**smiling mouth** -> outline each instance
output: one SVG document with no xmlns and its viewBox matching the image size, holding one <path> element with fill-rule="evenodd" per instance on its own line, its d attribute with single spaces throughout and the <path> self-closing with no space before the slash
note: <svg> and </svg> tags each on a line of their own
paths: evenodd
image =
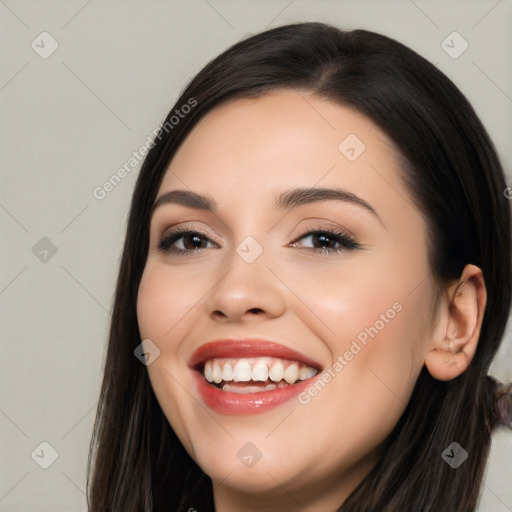
<svg viewBox="0 0 512 512">
<path fill-rule="evenodd" d="M 317 375 L 318 370 L 304 363 L 273 357 L 258 357 L 256 358 L 217 358 L 209 359 L 198 369 L 209 384 L 223 391 L 244 394 L 267 392 L 291 386 L 299 382 L 304 381 Z"/>
<path fill-rule="evenodd" d="M 322 366 L 304 354 L 280 344 L 268 340 L 253 338 L 218 340 L 206 343 L 196 349 L 187 362 L 192 371 L 197 391 L 205 405 L 219 414 L 238 415 L 257 414 L 277 407 L 289 401 L 310 385 L 322 370 Z"/>
</svg>

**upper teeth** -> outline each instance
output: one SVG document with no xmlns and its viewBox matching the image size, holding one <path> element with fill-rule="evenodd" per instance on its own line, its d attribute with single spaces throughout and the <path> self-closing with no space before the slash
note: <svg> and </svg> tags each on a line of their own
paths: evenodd
<svg viewBox="0 0 512 512">
<path fill-rule="evenodd" d="M 317 374 L 317 370 L 307 365 L 297 362 L 268 357 L 260 358 L 222 359 L 215 359 L 209 360 L 205 363 L 203 371 L 204 377 L 210 382 L 214 382 L 218 384 L 222 382 L 247 382 L 251 381 L 260 382 L 264 382 L 269 379 L 274 382 L 279 382 L 283 380 L 288 384 L 292 384 L 299 380 L 305 380 Z"/>
</svg>

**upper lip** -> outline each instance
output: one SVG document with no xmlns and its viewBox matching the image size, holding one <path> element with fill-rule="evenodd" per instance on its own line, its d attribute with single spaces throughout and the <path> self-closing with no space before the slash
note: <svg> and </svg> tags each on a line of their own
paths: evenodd
<svg viewBox="0 0 512 512">
<path fill-rule="evenodd" d="M 244 358 L 271 357 L 300 362 L 321 371 L 321 365 L 317 362 L 297 351 L 275 342 L 257 338 L 244 338 L 242 339 L 222 339 L 208 342 L 197 348 L 188 361 L 188 366 L 195 369 L 199 369 L 206 361 L 216 358 Z"/>
</svg>

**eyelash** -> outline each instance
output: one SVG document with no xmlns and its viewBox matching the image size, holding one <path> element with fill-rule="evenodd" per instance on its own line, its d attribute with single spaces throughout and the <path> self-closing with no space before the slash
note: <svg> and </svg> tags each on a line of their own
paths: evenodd
<svg viewBox="0 0 512 512">
<path fill-rule="evenodd" d="M 320 229 L 316 230 L 308 231 L 291 243 L 292 246 L 296 246 L 299 241 L 310 236 L 317 236 L 321 235 L 341 245 L 337 248 L 314 248 L 308 247 L 304 249 L 314 252 L 319 252 L 322 254 L 338 254 L 348 250 L 360 249 L 361 247 L 355 240 L 345 233 L 338 231 L 327 229 Z M 185 256 L 193 254 L 204 249 L 199 249 L 185 250 L 176 248 L 173 244 L 187 235 L 196 235 L 196 237 L 214 243 L 204 234 L 198 231 L 178 228 L 166 234 L 159 243 L 158 248 L 159 251 Z"/>
</svg>

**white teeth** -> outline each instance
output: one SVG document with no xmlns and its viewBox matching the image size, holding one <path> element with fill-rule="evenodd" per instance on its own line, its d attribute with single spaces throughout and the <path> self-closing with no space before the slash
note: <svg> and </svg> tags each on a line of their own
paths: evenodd
<svg viewBox="0 0 512 512">
<path fill-rule="evenodd" d="M 307 367 L 306 372 L 306 379 L 313 377 L 314 376 L 319 372 L 315 369 L 310 367 Z M 305 379 L 301 379 L 301 380 L 305 380 Z"/>
<path fill-rule="evenodd" d="M 232 381 L 233 379 L 234 372 L 232 364 L 230 362 L 226 362 L 224 366 L 222 376 L 224 381 Z"/>
<path fill-rule="evenodd" d="M 314 368 L 301 363 L 269 357 L 261 357 L 259 358 L 225 359 L 212 359 L 205 362 L 203 370 L 204 377 L 208 382 L 217 384 L 235 382 L 243 382 L 266 383 L 266 387 L 260 386 L 244 387 L 244 391 L 236 391 L 241 393 L 275 389 L 281 387 L 294 384 L 299 381 L 303 381 L 316 375 L 319 371 Z M 232 391 L 232 386 L 227 390 Z"/>
<path fill-rule="evenodd" d="M 284 376 L 284 367 L 282 363 L 278 361 L 273 366 L 270 370 L 269 375 L 270 380 L 274 382 L 278 382 L 282 380 Z"/>
<path fill-rule="evenodd" d="M 315 369 L 310 367 L 301 367 L 299 370 L 299 380 L 303 381 L 316 375 L 319 372 Z"/>
<path fill-rule="evenodd" d="M 214 360 L 212 366 L 212 373 L 213 381 L 216 383 L 220 383 L 222 380 L 222 370 L 219 365 L 218 361 Z"/>
<path fill-rule="evenodd" d="M 294 363 L 285 369 L 284 374 L 284 378 L 288 384 L 292 384 L 296 382 L 299 378 L 299 372 L 298 365 Z"/>
<path fill-rule="evenodd" d="M 204 375 L 207 381 L 212 382 L 213 382 L 212 364 L 211 361 L 207 361 L 204 368 Z"/>
<path fill-rule="evenodd" d="M 250 381 L 252 376 L 252 372 L 251 365 L 245 360 L 241 360 L 236 363 L 234 370 L 234 382 L 246 382 Z"/>
<path fill-rule="evenodd" d="M 256 363 L 252 370 L 252 380 L 255 381 L 259 381 L 263 382 L 267 380 L 268 379 L 269 371 L 267 365 L 261 360 Z"/>
<path fill-rule="evenodd" d="M 260 392 L 262 391 L 260 387 L 256 386 L 250 386 L 238 387 L 227 383 L 223 385 L 222 390 L 224 391 L 233 392 L 241 394 L 247 394 Z"/>
</svg>

